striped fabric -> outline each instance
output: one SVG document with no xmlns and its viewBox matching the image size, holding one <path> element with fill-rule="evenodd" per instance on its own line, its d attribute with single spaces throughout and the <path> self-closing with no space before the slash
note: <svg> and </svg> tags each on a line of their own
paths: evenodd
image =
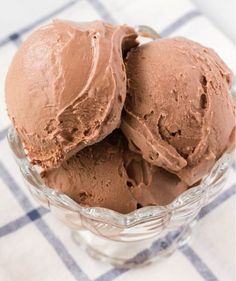
<svg viewBox="0 0 236 281">
<path fill-rule="evenodd" d="M 72 1 L 58 0 L 25 1 L 10 0 L 0 3 L 0 85 L 1 89 L 0 102 L 0 234 L 0 281 L 44 281 L 61 280 L 72 281 L 76 280 L 83 281 L 141 280 L 150 281 L 154 280 L 167 281 L 199 281 L 203 280 L 212 281 L 235 281 L 235 201 L 236 164 L 232 166 L 227 186 L 219 196 L 201 211 L 190 245 L 182 247 L 173 255 L 165 261 L 143 268 L 132 270 L 117 268 L 95 261 L 75 245 L 71 238 L 70 230 L 55 219 L 50 212 L 36 204 L 26 189 L 9 150 L 6 139 L 6 135 L 10 124 L 6 113 L 4 101 L 4 82 L 8 66 L 17 48 L 24 39 L 37 27 L 48 22 L 54 17 L 81 21 L 92 20 L 100 18 L 111 23 L 127 23 L 132 25 L 143 24 L 152 26 L 163 36 L 185 36 L 214 48 L 236 73 L 236 67 L 233 57 L 235 46 L 221 33 L 187 0 L 143 0 L 131 1 L 121 0 L 117 1 L 105 0 L 76 0 Z M 154 243 L 147 251 L 157 252 L 159 247 Z M 140 259 L 144 253 L 139 253 L 135 258 Z M 8 17 L 15 19 L 9 21 Z"/>
</svg>

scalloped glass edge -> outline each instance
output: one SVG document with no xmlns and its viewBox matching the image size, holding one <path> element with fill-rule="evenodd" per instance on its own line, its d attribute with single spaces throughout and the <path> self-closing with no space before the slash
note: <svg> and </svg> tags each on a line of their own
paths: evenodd
<svg viewBox="0 0 236 281">
<path fill-rule="evenodd" d="M 215 186 L 222 185 L 226 180 L 228 171 L 233 161 L 232 151 L 226 151 L 222 156 L 215 164 L 211 171 L 202 180 L 200 184 L 189 189 L 179 195 L 176 199 L 166 206 L 149 206 L 138 209 L 126 214 L 122 214 L 106 208 L 98 207 L 90 207 L 82 206 L 66 195 L 58 192 L 53 189 L 46 186 L 42 181 L 39 174 L 38 167 L 31 164 L 25 153 L 23 146 L 14 128 L 12 126 L 8 132 L 8 142 L 17 164 L 19 166 L 21 173 L 26 181 L 30 186 L 35 188 L 46 197 L 50 204 L 70 210 L 75 212 L 79 212 L 80 214 L 97 221 L 105 221 L 110 224 L 125 227 L 129 227 L 149 220 L 170 216 L 172 212 L 174 212 L 197 200 L 203 200 L 202 207 L 210 201 L 208 195 L 209 191 L 214 189 Z"/>
</svg>

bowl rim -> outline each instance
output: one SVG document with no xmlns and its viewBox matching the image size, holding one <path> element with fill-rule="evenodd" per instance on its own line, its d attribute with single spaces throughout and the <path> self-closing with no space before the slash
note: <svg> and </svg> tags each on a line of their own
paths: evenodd
<svg viewBox="0 0 236 281">
<path fill-rule="evenodd" d="M 31 164 L 27 156 L 20 139 L 15 129 L 11 126 L 8 131 L 7 139 L 15 160 L 25 180 L 31 187 L 36 188 L 36 190 L 46 196 L 51 205 L 64 208 L 71 211 L 79 213 L 88 218 L 98 221 L 104 221 L 104 220 L 114 226 L 125 227 L 127 228 L 150 220 L 159 219 L 163 221 L 163 218 L 170 220 L 172 214 L 190 204 L 192 204 L 197 200 L 201 200 L 201 208 L 207 203 L 205 199 L 210 189 L 214 189 L 214 187 L 219 185 L 222 181 L 226 180 L 227 174 L 232 162 L 232 151 L 226 151 L 217 161 L 209 173 L 202 179 L 200 184 L 190 188 L 183 192 L 170 203 L 164 206 L 157 205 L 155 206 L 148 206 L 137 209 L 129 213 L 125 214 L 103 207 L 90 207 L 81 205 L 68 196 L 53 189 L 47 186 L 42 182 L 37 166 Z"/>
</svg>

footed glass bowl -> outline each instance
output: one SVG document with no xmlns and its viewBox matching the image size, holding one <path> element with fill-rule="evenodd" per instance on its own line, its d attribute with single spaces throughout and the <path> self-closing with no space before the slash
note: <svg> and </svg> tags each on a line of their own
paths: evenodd
<svg viewBox="0 0 236 281">
<path fill-rule="evenodd" d="M 174 252 L 174 250 L 188 241 L 191 234 L 191 229 L 198 214 L 202 207 L 214 199 L 221 190 L 226 182 L 227 177 L 227 173 L 231 164 L 232 157 L 230 153 L 226 152 L 215 165 L 210 173 L 203 179 L 199 185 L 189 189 L 176 198 L 172 203 L 165 206 L 157 206 L 143 207 L 125 215 L 105 208 L 95 207 L 84 207 L 80 205 L 67 196 L 56 191 L 44 185 L 40 177 L 38 167 L 31 165 L 27 157 L 20 141 L 14 129 L 10 128 L 8 135 L 9 144 L 26 184 L 34 198 L 42 205 L 50 210 L 56 217 L 73 230 L 72 237 L 76 243 L 86 250 L 90 255 L 98 259 L 123 267 L 132 267 L 144 265 L 167 256 Z"/>
</svg>

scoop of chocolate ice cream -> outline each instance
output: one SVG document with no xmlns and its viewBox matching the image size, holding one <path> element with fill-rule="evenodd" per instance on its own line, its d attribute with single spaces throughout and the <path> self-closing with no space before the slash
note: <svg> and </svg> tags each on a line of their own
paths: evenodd
<svg viewBox="0 0 236 281">
<path fill-rule="evenodd" d="M 101 140 L 119 126 L 121 112 L 126 94 L 126 74 L 122 56 L 132 47 L 137 45 L 136 39 L 137 35 L 131 26 L 115 26 L 99 21 L 84 23 L 77 23 L 66 21 L 56 20 L 50 24 L 41 28 L 33 33 L 21 46 L 15 56 L 9 69 L 6 81 L 6 102 L 9 115 L 33 163 L 48 168 L 58 166 L 64 159 L 68 159 L 71 155 L 85 147 Z"/>
<path fill-rule="evenodd" d="M 42 177 L 46 185 L 59 191 L 66 194 L 79 203 L 86 206 L 97 207 L 104 207 L 123 213 L 127 213 L 136 209 L 137 203 L 133 197 L 127 184 L 127 174 L 124 165 L 123 157 L 124 149 L 121 139 L 113 140 L 110 137 L 98 143 L 83 149 L 74 156 L 65 162 L 58 168 L 52 170 L 48 170 L 42 173 Z"/>
<path fill-rule="evenodd" d="M 188 185 L 180 180 L 176 175 L 170 173 L 162 168 L 153 165 L 144 160 L 140 155 L 127 150 L 124 156 L 125 162 L 125 166 L 128 178 L 128 185 L 134 198 L 136 199 L 140 207 L 155 205 L 165 206 L 170 203 L 182 193 L 188 189 Z"/>
<path fill-rule="evenodd" d="M 232 76 L 231 72 L 217 54 L 212 50 L 192 41 L 182 38 L 174 38 L 172 39 L 161 39 L 145 44 L 134 49 L 129 53 L 126 63 L 128 82 L 128 90 L 122 122 L 122 129 L 130 144 L 130 148 L 142 155 L 144 159 L 151 163 L 174 173 L 190 186 L 202 178 L 212 167 L 217 159 L 226 149 L 230 135 L 235 125 L 232 101 L 229 92 Z"/>
<path fill-rule="evenodd" d="M 181 193 L 187 189 L 187 185 L 181 182 L 176 176 L 169 173 L 158 167 L 156 167 L 147 162 L 139 155 L 129 150 L 126 141 L 120 133 L 116 131 L 104 140 L 82 150 L 65 162 L 58 168 L 42 172 L 42 178 L 46 185 L 59 191 L 66 194 L 79 203 L 86 206 L 95 207 L 103 207 L 111 209 L 121 213 L 128 213 L 142 206 L 157 205 L 165 205 L 169 203 L 177 197 Z"/>
</svg>

